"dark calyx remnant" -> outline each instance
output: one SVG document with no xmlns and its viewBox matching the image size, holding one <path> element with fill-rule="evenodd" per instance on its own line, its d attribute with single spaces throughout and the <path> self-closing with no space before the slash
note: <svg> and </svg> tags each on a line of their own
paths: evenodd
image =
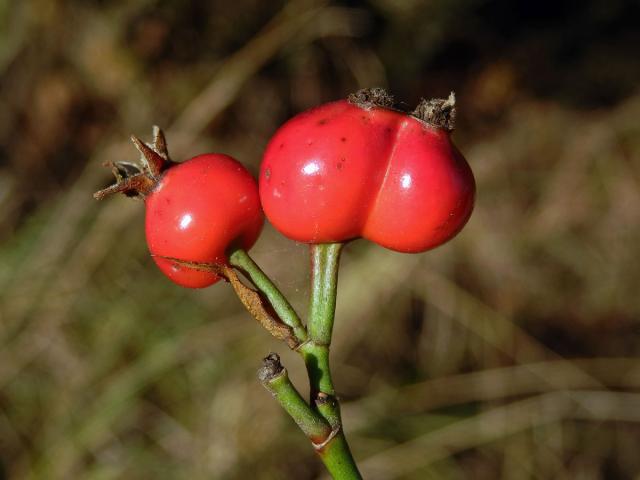
<svg viewBox="0 0 640 480">
<path fill-rule="evenodd" d="M 394 104 L 394 97 L 381 87 L 374 87 L 372 88 L 367 88 L 356 91 L 358 92 L 353 93 L 348 96 L 348 102 L 356 105 L 364 109 L 368 110 L 375 107 L 389 108 L 393 108 Z"/>
<path fill-rule="evenodd" d="M 447 99 L 422 99 L 416 108 L 411 114 L 429 125 L 433 127 L 443 129 L 449 131 L 453 131 L 455 127 L 456 111 L 456 106 L 455 93 L 452 91 Z"/>
<path fill-rule="evenodd" d="M 159 127 L 153 126 L 153 144 L 147 144 L 135 136 L 131 137 L 132 141 L 141 154 L 140 166 L 129 162 L 108 162 L 104 165 L 110 167 L 116 179 L 116 183 L 94 194 L 94 198 L 99 200 L 115 193 L 122 193 L 129 197 L 144 196 L 151 192 L 158 182 L 162 172 L 173 163 L 169 157 L 164 133 Z"/>
<path fill-rule="evenodd" d="M 422 99 L 414 111 L 409 114 L 432 127 L 445 130 L 450 132 L 454 130 L 455 126 L 456 112 L 456 106 L 455 93 L 451 92 L 448 98 L 444 99 Z M 348 102 L 357 106 L 365 110 L 370 110 L 373 108 L 385 108 L 395 110 L 401 112 L 395 106 L 394 97 L 382 88 L 374 87 L 362 89 L 348 96 Z"/>
<path fill-rule="evenodd" d="M 262 367 L 258 371 L 258 377 L 261 382 L 267 382 L 277 377 L 281 374 L 284 369 L 280 361 L 280 358 L 278 354 L 273 352 L 263 359 L 263 363 Z"/>
</svg>

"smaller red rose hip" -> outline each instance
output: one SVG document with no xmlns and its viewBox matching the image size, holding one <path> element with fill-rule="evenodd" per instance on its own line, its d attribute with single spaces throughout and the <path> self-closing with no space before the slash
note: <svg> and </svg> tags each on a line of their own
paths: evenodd
<svg viewBox="0 0 640 480">
<path fill-rule="evenodd" d="M 192 263 L 228 265 L 227 253 L 234 248 L 250 249 L 258 238 L 263 224 L 263 218 L 256 181 L 241 163 L 230 156 L 216 153 L 203 154 L 181 163 L 174 163 L 169 159 L 164 136 L 161 130 L 154 126 L 154 145 L 147 145 L 134 136 L 132 140 L 141 153 L 142 168 L 130 163 L 119 162 L 111 164 L 118 183 L 93 195 L 99 199 L 118 191 L 128 196 L 139 196 L 144 199 L 146 207 L 145 231 L 149 250 L 161 271 L 176 284 L 190 288 L 202 288 L 219 281 L 220 277 L 211 271 L 190 267 L 184 263 L 175 263 L 170 258 Z"/>
</svg>

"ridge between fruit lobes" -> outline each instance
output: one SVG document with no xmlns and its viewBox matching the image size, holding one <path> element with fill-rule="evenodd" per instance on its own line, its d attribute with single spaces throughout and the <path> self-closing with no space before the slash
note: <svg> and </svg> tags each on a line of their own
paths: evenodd
<svg viewBox="0 0 640 480">
<path fill-rule="evenodd" d="M 475 189 L 473 174 L 464 158 L 451 142 L 450 134 L 455 116 L 454 99 L 422 101 L 416 112 L 420 118 L 390 108 L 390 96 L 375 89 L 358 92 L 350 101 L 344 100 L 325 104 L 295 116 L 279 129 L 268 144 L 262 162 L 259 182 L 262 205 L 266 215 L 273 225 L 287 237 L 306 243 L 321 243 L 345 241 L 359 237 L 364 237 L 387 248 L 404 252 L 421 252 L 435 247 L 447 241 L 460 231 L 470 216 L 473 208 Z"/>
<path fill-rule="evenodd" d="M 187 263 L 214 264 L 228 264 L 227 252 L 234 248 L 250 249 L 260 234 L 264 220 L 255 179 L 238 161 L 227 155 L 215 153 L 202 154 L 180 163 L 174 163 L 169 158 L 164 137 L 161 130 L 154 126 L 154 144 L 146 144 L 133 136 L 134 143 L 141 153 L 141 165 L 122 162 L 110 164 L 117 181 L 114 185 L 94 194 L 97 200 L 118 192 L 143 198 L 146 206 L 145 229 L 147 244 L 155 262 L 164 274 L 176 284 L 190 288 L 202 288 L 221 280 L 213 271 L 188 267 Z M 180 259 L 180 263 L 170 259 Z"/>
</svg>

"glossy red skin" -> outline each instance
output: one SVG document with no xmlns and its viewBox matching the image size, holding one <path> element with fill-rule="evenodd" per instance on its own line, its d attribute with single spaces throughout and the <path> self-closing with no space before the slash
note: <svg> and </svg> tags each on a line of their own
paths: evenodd
<svg viewBox="0 0 640 480">
<path fill-rule="evenodd" d="M 428 250 L 445 242 L 457 234 L 469 219 L 474 205 L 475 185 L 473 175 L 466 161 L 452 143 L 448 132 L 432 127 L 407 114 L 381 108 L 364 109 L 343 100 L 323 105 L 292 118 L 277 131 L 266 148 L 262 163 L 259 182 L 261 202 L 267 217 L 275 227 L 287 237 L 306 243 L 342 242 L 362 236 L 391 250 L 414 253 Z"/>
<path fill-rule="evenodd" d="M 231 157 L 221 154 L 204 154 L 168 168 L 163 174 L 156 188 L 146 198 L 146 216 L 145 229 L 148 246 L 151 254 L 177 258 L 188 261 L 210 263 L 228 263 L 226 253 L 229 248 L 236 245 L 245 249 L 251 248 L 259 236 L 263 223 L 263 214 L 261 209 L 256 181 L 242 165 Z M 165 259 L 154 257 L 155 262 L 165 275 L 181 286 L 192 288 L 206 287 L 220 280 L 217 275 L 177 265 Z"/>
</svg>

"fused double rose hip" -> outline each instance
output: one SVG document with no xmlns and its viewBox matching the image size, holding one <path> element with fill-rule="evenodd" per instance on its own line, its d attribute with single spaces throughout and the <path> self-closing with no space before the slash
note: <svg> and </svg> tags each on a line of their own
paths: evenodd
<svg viewBox="0 0 640 480">
<path fill-rule="evenodd" d="M 131 137 L 141 154 L 141 165 L 118 161 L 110 164 L 118 182 L 94 195 L 99 199 L 117 192 L 144 198 L 146 209 L 145 232 L 150 253 L 161 271 L 172 281 L 184 287 L 203 288 L 224 278 L 230 283 L 247 309 L 271 334 L 302 355 L 309 375 L 310 395 L 308 403 L 295 389 L 276 353 L 266 357 L 258 377 L 307 436 L 332 476 L 337 479 L 361 479 L 342 429 L 339 404 L 331 378 L 329 352 L 336 305 L 338 263 L 342 244 L 362 237 L 389 249 L 410 253 L 424 252 L 444 243 L 459 233 L 471 215 L 476 188 L 470 167 L 449 138 L 455 122 L 455 100 L 453 94 L 447 99 L 424 100 L 409 114 L 395 109 L 392 98 L 381 88 L 358 91 L 345 100 L 328 103 L 299 114 L 280 127 L 267 146 L 261 166 L 259 185 L 242 165 L 230 156 L 214 153 L 199 155 L 181 163 L 170 161 L 163 132 L 155 126 L 152 145 Z M 262 229 L 265 214 L 277 230 L 293 240 L 310 244 L 312 267 L 309 316 L 306 325 L 273 283 L 246 253 L 255 243 Z M 240 280 L 235 270 L 241 271 L 255 289 Z"/>
<path fill-rule="evenodd" d="M 470 167 L 450 140 L 455 114 L 454 96 L 444 100 L 423 101 L 412 115 L 394 110 L 392 98 L 381 89 L 359 91 L 348 99 L 325 104 L 296 116 L 283 125 L 272 138 L 265 151 L 260 174 L 260 194 L 262 205 L 268 219 L 284 235 L 299 242 L 312 243 L 343 242 L 360 236 L 392 250 L 414 253 L 426 251 L 447 241 L 460 231 L 470 216 L 473 206 L 475 186 Z"/>
<path fill-rule="evenodd" d="M 227 155 L 214 153 L 200 155 L 179 164 L 169 159 L 163 133 L 155 127 L 153 145 L 148 145 L 133 136 L 134 142 L 142 154 L 142 167 L 123 162 L 111 164 L 118 183 L 95 194 L 98 199 L 116 192 L 143 197 L 146 205 L 145 231 L 149 250 L 158 266 L 166 276 L 179 285 L 192 288 L 206 287 L 221 279 L 216 273 L 194 266 L 198 264 L 227 265 L 227 253 L 234 248 L 250 249 L 257 240 L 263 224 L 262 208 L 275 228 L 291 239 L 309 244 L 343 242 L 362 237 L 392 250 L 414 253 L 426 251 L 448 241 L 462 229 L 472 213 L 475 191 L 474 178 L 469 166 L 450 138 L 455 119 L 455 102 L 453 94 L 447 99 L 423 100 L 411 115 L 394 109 L 392 99 L 384 90 L 375 88 L 360 91 L 344 100 L 324 104 L 295 116 L 278 129 L 267 146 L 260 170 L 259 188 L 250 174 L 238 161 Z"/>
</svg>

